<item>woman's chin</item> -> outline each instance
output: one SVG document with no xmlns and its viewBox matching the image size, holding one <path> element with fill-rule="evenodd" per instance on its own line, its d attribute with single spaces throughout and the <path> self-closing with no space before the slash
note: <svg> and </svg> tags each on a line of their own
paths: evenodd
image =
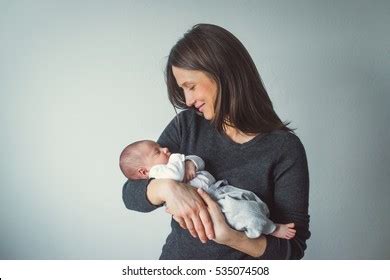
<svg viewBox="0 0 390 280">
<path fill-rule="evenodd" d="M 202 113 L 204 118 L 207 120 L 212 120 L 212 116 L 213 118 L 212 114 L 211 114 L 207 111 L 202 111 L 204 112 L 200 112 Z"/>
<path fill-rule="evenodd" d="M 202 111 L 204 112 L 200 111 L 198 111 L 196 112 L 200 115 L 205 119 L 211 121 L 213 118 L 214 117 L 213 114 L 210 113 L 206 111 L 207 112 Z"/>
<path fill-rule="evenodd" d="M 208 115 L 204 114 L 203 115 L 203 116 L 205 119 L 210 121 L 211 119 L 212 121 L 212 117 Z"/>
</svg>

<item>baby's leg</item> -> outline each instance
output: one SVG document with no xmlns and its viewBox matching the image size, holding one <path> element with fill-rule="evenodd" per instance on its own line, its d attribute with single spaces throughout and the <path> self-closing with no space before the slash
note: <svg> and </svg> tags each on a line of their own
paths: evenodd
<svg viewBox="0 0 390 280">
<path fill-rule="evenodd" d="M 274 232 L 271 233 L 271 235 L 279 238 L 290 239 L 294 237 L 296 232 L 295 228 L 294 230 L 295 225 L 294 223 L 291 223 L 287 224 L 276 224 L 276 228 Z"/>
</svg>

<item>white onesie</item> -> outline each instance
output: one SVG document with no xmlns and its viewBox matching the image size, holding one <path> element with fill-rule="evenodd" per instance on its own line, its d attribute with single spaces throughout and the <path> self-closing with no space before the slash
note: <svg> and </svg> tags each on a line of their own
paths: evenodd
<svg viewBox="0 0 390 280">
<path fill-rule="evenodd" d="M 173 179 L 182 182 L 185 174 L 185 160 L 190 160 L 195 164 L 197 172 L 195 178 L 188 182 L 191 186 L 205 190 L 220 206 L 229 225 L 233 228 L 240 231 L 244 231 L 249 238 L 256 238 L 262 234 L 270 234 L 276 229 L 276 225 L 269 219 L 269 210 L 266 204 L 252 192 L 229 185 L 226 180 L 222 180 L 216 181 L 214 177 L 208 172 L 204 170 L 205 165 L 203 160 L 199 157 L 194 155 L 185 156 L 182 154 L 171 154 L 167 165 L 160 164 L 153 166 L 149 172 L 149 177 L 159 179 Z"/>
</svg>

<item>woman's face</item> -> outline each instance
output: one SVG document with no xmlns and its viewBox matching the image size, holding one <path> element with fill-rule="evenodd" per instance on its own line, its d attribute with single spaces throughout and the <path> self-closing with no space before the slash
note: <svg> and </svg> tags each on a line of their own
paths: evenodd
<svg viewBox="0 0 390 280">
<path fill-rule="evenodd" d="M 197 110 L 203 114 L 204 118 L 208 120 L 212 120 L 215 116 L 215 112 L 214 108 L 217 97 L 218 88 L 216 82 L 208 77 L 204 72 L 196 70 L 188 70 L 172 66 L 172 70 L 178 86 L 182 88 L 184 92 L 186 105 L 189 107 L 194 106 Z"/>
</svg>

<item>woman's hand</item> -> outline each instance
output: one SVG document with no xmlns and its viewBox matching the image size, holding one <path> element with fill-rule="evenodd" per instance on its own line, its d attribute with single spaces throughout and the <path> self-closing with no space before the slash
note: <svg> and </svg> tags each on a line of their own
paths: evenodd
<svg viewBox="0 0 390 280">
<path fill-rule="evenodd" d="M 205 203 L 195 188 L 177 182 L 173 180 L 169 180 L 169 184 L 166 183 L 166 186 L 161 196 L 167 207 L 166 211 L 172 215 L 175 220 L 179 223 L 182 228 L 188 229 L 192 236 L 196 238 L 197 236 L 204 243 L 209 239 L 214 239 L 214 231 L 212 222 Z"/>
<path fill-rule="evenodd" d="M 215 237 L 214 241 L 218 243 L 223 244 L 245 253 L 253 257 L 259 257 L 263 255 L 267 246 L 267 241 L 264 234 L 257 238 L 251 239 L 246 236 L 244 232 L 238 231 L 233 229 L 226 223 L 225 218 L 218 204 L 213 200 L 210 197 L 206 192 L 199 188 L 198 192 L 208 206 L 208 210 L 210 214 L 214 227 Z"/>
<path fill-rule="evenodd" d="M 211 217 L 214 228 L 215 237 L 213 240 L 220 244 L 229 245 L 233 239 L 235 239 L 239 233 L 239 232 L 233 229 L 227 224 L 224 216 L 218 203 L 213 200 L 205 191 L 199 188 L 197 190 L 201 197 L 203 199 L 207 206 L 208 211 Z"/>
</svg>

